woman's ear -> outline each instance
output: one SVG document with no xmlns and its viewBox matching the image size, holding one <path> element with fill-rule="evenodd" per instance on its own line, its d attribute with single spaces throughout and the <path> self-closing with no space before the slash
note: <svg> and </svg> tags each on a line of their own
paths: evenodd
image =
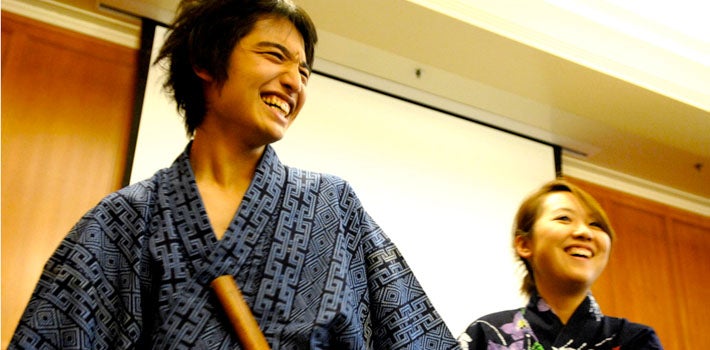
<svg viewBox="0 0 710 350">
<path fill-rule="evenodd" d="M 532 255 L 531 242 L 531 238 L 529 234 L 527 235 L 516 235 L 514 239 L 514 247 L 517 254 L 519 257 L 526 259 L 530 258 Z"/>
</svg>

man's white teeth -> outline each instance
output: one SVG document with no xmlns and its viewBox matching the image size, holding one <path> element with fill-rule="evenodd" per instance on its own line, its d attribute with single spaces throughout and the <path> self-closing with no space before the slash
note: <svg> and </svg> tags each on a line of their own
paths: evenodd
<svg viewBox="0 0 710 350">
<path fill-rule="evenodd" d="M 288 115 L 290 111 L 290 107 L 288 103 L 287 102 L 282 100 L 275 96 L 267 96 L 262 98 L 262 99 L 267 105 L 278 108 L 279 109 L 284 112 L 285 115 Z"/>
<path fill-rule="evenodd" d="M 571 247 L 567 249 L 567 253 L 574 256 L 584 257 L 589 258 L 592 256 L 592 252 L 589 249 L 580 247 Z"/>
</svg>

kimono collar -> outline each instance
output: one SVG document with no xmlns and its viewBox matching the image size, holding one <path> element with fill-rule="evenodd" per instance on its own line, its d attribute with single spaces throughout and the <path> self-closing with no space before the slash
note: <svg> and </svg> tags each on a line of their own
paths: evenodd
<svg viewBox="0 0 710 350">
<path fill-rule="evenodd" d="M 266 145 L 262 156 L 257 165 L 257 171 L 262 173 L 277 170 L 277 168 L 283 167 L 275 151 L 271 145 Z M 190 151 L 194 140 L 190 140 L 181 154 L 177 158 L 174 163 L 175 163 L 182 174 L 185 171 L 194 178 L 194 174 L 189 161 L 190 157 Z"/>
<path fill-rule="evenodd" d="M 183 203 L 186 199 L 194 202 L 200 213 L 190 221 L 192 228 L 178 238 L 184 241 L 185 250 L 193 263 L 195 271 L 204 271 L 200 278 L 200 283 L 208 283 L 212 279 L 229 271 L 237 271 L 249 258 L 249 254 L 262 238 L 262 233 L 267 231 L 267 226 L 272 225 L 278 212 L 277 208 L 281 203 L 281 198 L 287 175 L 287 171 L 270 145 L 266 146 L 264 153 L 258 163 L 252 180 L 243 198 L 242 203 L 223 238 L 218 241 L 212 232 L 203 204 L 197 200 L 199 194 L 189 156 L 192 143 L 190 142 L 181 155 L 177 158 L 172 167 L 175 171 L 170 172 L 169 185 L 165 186 L 162 205 L 176 213 L 181 210 L 175 207 L 176 203 Z M 191 244 L 196 241 L 202 244 Z M 234 252 L 240 252 L 235 257 Z"/>
<path fill-rule="evenodd" d="M 275 151 L 271 145 L 266 145 L 265 149 L 261 158 L 257 164 L 254 175 L 241 204 L 243 208 L 238 212 L 243 216 L 248 216 L 250 211 L 257 210 L 263 210 L 262 206 L 254 206 L 261 198 L 262 191 L 269 190 L 277 199 L 280 195 L 287 176 L 287 171 L 285 166 L 281 162 Z M 177 185 L 191 190 L 193 196 L 197 196 L 197 190 L 195 176 L 190 161 L 190 150 L 192 145 L 192 141 L 190 141 L 181 155 L 176 160 L 173 166 L 180 173 Z"/>
<path fill-rule="evenodd" d="M 575 311 L 572 317 L 594 318 L 598 323 L 604 317 L 598 304 L 590 291 L 585 298 Z M 536 291 L 530 298 L 527 309 L 543 315 L 553 315 L 557 317 L 547 303 Z"/>
</svg>

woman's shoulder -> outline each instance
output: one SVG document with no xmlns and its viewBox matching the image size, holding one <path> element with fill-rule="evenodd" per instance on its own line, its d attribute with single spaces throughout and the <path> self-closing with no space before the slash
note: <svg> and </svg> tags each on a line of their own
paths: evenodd
<svg viewBox="0 0 710 350">
<path fill-rule="evenodd" d="M 487 329 L 499 329 L 503 325 L 512 322 L 518 312 L 520 312 L 520 309 L 514 309 L 510 310 L 506 310 L 490 313 L 480 317 L 472 322 L 467 328 L 466 332 L 477 332 L 484 331 Z"/>
<path fill-rule="evenodd" d="M 489 340 L 493 340 L 498 341 L 506 337 L 505 332 L 501 330 L 506 324 L 510 324 L 515 318 L 520 309 L 514 309 L 495 312 L 487 314 L 477 319 L 471 323 L 463 333 L 459 335 L 457 339 L 461 348 L 465 350 L 488 349 Z"/>
<path fill-rule="evenodd" d="M 617 324 L 617 330 L 621 344 L 621 349 L 663 349 L 659 339 L 654 329 L 647 325 L 630 321 L 624 318 L 619 318 L 606 316 L 609 321 Z"/>
<path fill-rule="evenodd" d="M 521 307 L 516 309 L 504 310 L 490 313 L 485 315 L 481 317 L 476 321 L 481 320 L 490 322 L 499 320 L 503 321 L 506 320 L 507 322 L 519 312 L 521 312 Z"/>
</svg>

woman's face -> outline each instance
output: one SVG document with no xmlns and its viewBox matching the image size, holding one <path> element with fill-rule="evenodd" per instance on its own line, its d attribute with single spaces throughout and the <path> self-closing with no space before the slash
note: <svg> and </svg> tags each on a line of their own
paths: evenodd
<svg viewBox="0 0 710 350">
<path fill-rule="evenodd" d="M 609 259 L 611 244 L 610 236 L 604 232 L 579 200 L 571 192 L 553 192 L 545 196 L 541 204 L 540 212 L 529 237 L 518 236 L 515 240 L 515 246 L 518 254 L 529 262 L 532 268 L 535 282 L 539 289 L 542 283 L 552 288 L 562 288 L 567 287 L 576 288 L 580 287 L 588 289 L 603 271 Z"/>
</svg>

